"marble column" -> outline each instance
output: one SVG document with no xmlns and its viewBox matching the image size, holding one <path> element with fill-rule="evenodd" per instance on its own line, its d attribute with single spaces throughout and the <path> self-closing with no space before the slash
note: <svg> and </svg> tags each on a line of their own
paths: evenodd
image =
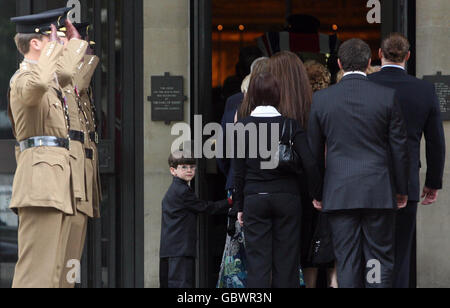
<svg viewBox="0 0 450 308">
<path fill-rule="evenodd" d="M 145 98 L 151 95 L 151 76 L 162 76 L 167 71 L 172 75 L 185 76 L 184 93 L 189 97 L 190 82 L 189 13 L 189 0 L 144 0 L 144 80 Z M 159 287 L 159 253 L 161 222 L 161 201 L 172 180 L 169 170 L 168 161 L 172 142 L 177 136 L 171 136 L 171 127 L 163 122 L 151 122 L 151 103 L 145 99 L 144 103 L 145 143 L 145 191 L 145 287 Z M 185 104 L 185 121 L 189 123 L 190 108 L 188 99 Z"/>
</svg>

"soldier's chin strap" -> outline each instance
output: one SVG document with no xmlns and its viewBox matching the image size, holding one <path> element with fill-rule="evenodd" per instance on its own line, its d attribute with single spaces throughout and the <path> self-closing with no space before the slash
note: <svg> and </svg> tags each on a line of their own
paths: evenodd
<svg viewBox="0 0 450 308">
<path fill-rule="evenodd" d="M 15 127 L 15 123 L 13 118 L 12 113 L 10 106 L 10 95 L 11 89 L 9 86 L 7 93 L 7 110 L 8 116 L 10 120 L 11 123 L 13 136 L 16 138 Z"/>
</svg>

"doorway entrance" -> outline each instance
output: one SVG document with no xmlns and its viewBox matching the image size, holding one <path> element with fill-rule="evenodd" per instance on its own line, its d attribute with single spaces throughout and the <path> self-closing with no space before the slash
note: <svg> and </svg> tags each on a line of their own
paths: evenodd
<svg viewBox="0 0 450 308">
<path fill-rule="evenodd" d="M 414 55 L 415 43 L 415 0 L 380 0 L 381 23 L 370 24 L 367 18 L 370 9 L 367 0 L 300 0 L 250 0 L 246 1 L 230 0 L 191 0 L 191 39 L 192 95 L 193 99 L 192 114 L 202 114 L 205 123 L 220 122 L 226 99 L 240 90 L 240 83 L 248 72 L 243 73 L 239 56 L 241 50 L 251 46 L 259 47 L 264 55 L 271 56 L 273 51 L 286 50 L 286 44 L 282 45 L 280 32 L 288 33 L 292 31 L 288 26 L 287 18 L 295 13 L 314 17 L 319 21 L 318 30 L 322 38 L 335 36 L 340 42 L 357 36 L 369 43 L 373 52 L 373 59 L 377 59 L 377 52 L 383 36 L 391 32 L 401 32 L 410 39 Z M 226 217 L 201 217 L 199 224 L 199 242 L 198 285 L 202 287 L 214 287 L 216 283 L 226 235 Z M 224 176 L 216 169 L 214 161 L 201 161 L 199 167 L 196 182 L 197 191 L 203 199 L 216 199 L 225 198 L 224 185 Z M 411 59 L 409 73 L 415 75 L 415 59 Z M 301 49 L 304 41 L 294 44 L 289 44 Z"/>
<path fill-rule="evenodd" d="M 82 261 L 82 287 L 144 287 L 143 238 L 143 152 L 142 148 L 143 132 L 142 103 L 143 99 L 142 46 L 142 1 L 63 0 L 1 0 L 2 11 L 0 17 L 2 28 L 1 36 L 4 66 L 1 75 L 1 97 L 5 97 L 9 78 L 13 75 L 21 60 L 10 61 L 18 57 L 13 41 L 15 26 L 9 21 L 11 17 L 36 13 L 65 6 L 73 6 L 75 13 L 74 17 L 77 22 L 90 21 L 94 27 L 90 39 L 96 42 L 95 51 L 101 60 L 93 79 L 93 91 L 98 120 L 98 132 L 100 136 L 99 156 L 103 195 L 103 201 L 101 205 L 102 219 L 89 222 L 85 252 Z M 8 209 L 15 166 L 14 148 L 9 121 L 5 118 L 6 102 L 2 100 L 0 111 L 0 243 L 0 287 L 10 287 L 14 271 L 14 264 L 17 258 L 17 218 Z"/>
</svg>

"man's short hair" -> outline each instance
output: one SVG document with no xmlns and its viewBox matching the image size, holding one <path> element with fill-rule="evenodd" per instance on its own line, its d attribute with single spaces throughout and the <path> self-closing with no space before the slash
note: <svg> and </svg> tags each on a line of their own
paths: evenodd
<svg viewBox="0 0 450 308">
<path fill-rule="evenodd" d="M 368 66 L 369 61 L 371 58 L 372 53 L 370 48 L 367 43 L 360 39 L 351 39 L 344 42 L 340 47 L 338 52 L 338 56 L 345 72 L 356 71 L 360 71 L 365 72 Z"/>
<path fill-rule="evenodd" d="M 42 41 L 43 37 L 43 35 L 39 33 L 33 33 L 29 34 L 21 33 L 17 33 L 14 38 L 16 46 L 18 50 L 22 55 L 26 55 L 30 50 L 30 44 L 31 40 L 36 39 Z"/>
<path fill-rule="evenodd" d="M 410 43 L 406 37 L 399 33 L 391 33 L 388 37 L 383 40 L 381 47 L 382 52 L 385 59 L 391 62 L 400 63 L 404 62 L 410 50 Z"/>
<path fill-rule="evenodd" d="M 173 153 L 171 153 L 168 160 L 169 166 L 176 169 L 180 165 L 196 165 L 196 161 L 194 157 L 193 159 L 192 153 L 190 153 L 186 151 L 176 151 Z"/>
</svg>

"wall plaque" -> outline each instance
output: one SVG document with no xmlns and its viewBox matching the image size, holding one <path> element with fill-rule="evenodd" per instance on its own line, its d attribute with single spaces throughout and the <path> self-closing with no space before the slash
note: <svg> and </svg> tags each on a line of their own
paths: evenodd
<svg viewBox="0 0 450 308">
<path fill-rule="evenodd" d="M 450 75 L 444 77 L 441 72 L 438 72 L 437 75 L 431 76 L 424 76 L 423 79 L 428 81 L 434 84 L 441 108 L 442 118 L 445 121 L 450 121 Z"/>
<path fill-rule="evenodd" d="M 183 76 L 170 76 L 170 73 L 165 73 L 165 76 L 151 76 L 151 88 L 152 94 L 148 99 L 152 104 L 152 121 L 163 121 L 167 124 L 173 121 L 184 121 L 184 102 L 188 99 L 184 94 L 184 81 Z"/>
</svg>

